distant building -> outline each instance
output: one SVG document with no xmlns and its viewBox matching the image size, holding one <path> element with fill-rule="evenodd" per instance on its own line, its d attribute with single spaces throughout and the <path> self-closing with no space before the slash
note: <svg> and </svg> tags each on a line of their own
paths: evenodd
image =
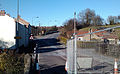
<svg viewBox="0 0 120 74">
<path fill-rule="evenodd" d="M 49 32 L 49 34 L 52 27 L 53 29 L 53 26 L 49 27 L 45 26 L 31 26 L 31 33 L 35 36 L 40 35 L 44 35 Z M 52 32 L 53 32 L 53 31 L 52 30 Z"/>
<path fill-rule="evenodd" d="M 19 17 L 18 30 L 17 29 L 17 23 L 18 21 L 15 19 L 9 16 L 11 15 L 7 14 L 6 13 L 4 10 L 1 10 L 0 13 L 0 48 L 3 48 L 1 49 L 6 48 L 14 49 L 23 45 L 26 47 L 27 45 L 28 47 L 29 40 L 29 36 L 31 32 L 30 24 L 21 18 Z"/>
<path fill-rule="evenodd" d="M 88 31 L 81 30 L 77 33 L 78 37 L 77 39 L 80 41 L 90 41 L 94 40 L 101 41 L 108 40 L 109 42 L 109 44 L 117 44 L 118 40 L 119 42 L 118 36 L 115 35 L 106 31 L 99 32 L 91 34 L 88 34 L 87 33 L 90 33 L 89 29 Z M 99 31 L 97 29 L 92 29 L 91 32 L 92 32 Z M 83 35 L 82 34 L 86 34 L 88 35 Z M 82 36 L 80 36 L 81 34 L 82 35 Z"/>
</svg>

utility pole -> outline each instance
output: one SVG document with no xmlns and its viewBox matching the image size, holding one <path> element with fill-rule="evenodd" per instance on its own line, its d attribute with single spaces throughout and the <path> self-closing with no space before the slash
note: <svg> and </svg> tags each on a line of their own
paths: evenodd
<svg viewBox="0 0 120 74">
<path fill-rule="evenodd" d="M 16 37 L 20 36 L 19 35 L 19 0 L 17 0 L 17 15 L 16 28 Z M 18 49 L 19 45 L 19 39 L 16 39 L 16 46 Z"/>
<path fill-rule="evenodd" d="M 76 12 L 74 12 L 74 73 L 77 74 L 77 42 L 76 39 L 77 41 L 76 36 L 77 38 L 76 33 Z"/>
<path fill-rule="evenodd" d="M 18 32 L 18 28 L 19 20 L 19 0 L 17 0 L 17 30 Z"/>
</svg>

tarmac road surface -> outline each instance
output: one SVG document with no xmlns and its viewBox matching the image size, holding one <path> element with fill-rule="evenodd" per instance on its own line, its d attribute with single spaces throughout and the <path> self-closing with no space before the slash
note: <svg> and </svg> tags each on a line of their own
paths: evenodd
<svg viewBox="0 0 120 74">
<path fill-rule="evenodd" d="M 40 74 L 66 74 L 65 69 L 66 53 L 65 46 L 63 44 L 59 43 L 57 39 L 56 39 L 59 35 L 59 33 L 53 33 L 55 34 L 51 34 L 43 36 L 39 37 L 41 36 L 37 36 L 35 40 L 38 45 L 37 53 L 39 54 L 39 60 L 38 58 L 39 62 L 40 70 Z"/>
</svg>

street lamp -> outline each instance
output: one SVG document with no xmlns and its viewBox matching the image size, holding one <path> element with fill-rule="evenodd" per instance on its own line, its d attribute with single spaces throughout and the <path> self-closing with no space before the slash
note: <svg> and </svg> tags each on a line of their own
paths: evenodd
<svg viewBox="0 0 120 74">
<path fill-rule="evenodd" d="M 36 31 L 37 27 L 36 27 L 32 29 L 34 30 L 33 31 L 34 35 L 37 35 L 37 29 Z M 33 27 L 34 25 L 33 23 L 35 22 L 33 22 L 35 18 L 40 18 L 38 16 L 36 17 L 32 17 L 32 23 Z"/>
<path fill-rule="evenodd" d="M 40 26 L 40 20 L 39 22 L 39 28 Z"/>
<path fill-rule="evenodd" d="M 33 19 L 36 18 L 40 18 L 38 16 L 36 17 L 32 17 L 32 26 L 33 24 Z"/>
</svg>

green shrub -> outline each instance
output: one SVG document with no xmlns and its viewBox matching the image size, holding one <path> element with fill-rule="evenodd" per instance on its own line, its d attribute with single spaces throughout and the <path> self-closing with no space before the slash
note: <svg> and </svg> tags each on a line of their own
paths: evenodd
<svg viewBox="0 0 120 74">
<path fill-rule="evenodd" d="M 66 38 L 62 36 L 61 35 L 58 39 L 61 41 L 59 42 L 66 44 L 67 42 L 67 38 Z"/>
<path fill-rule="evenodd" d="M 92 41 L 94 42 L 89 42 L 77 41 L 77 47 L 80 48 L 96 48 L 97 43 L 98 43 L 100 42 L 96 42 Z"/>
<path fill-rule="evenodd" d="M 20 74 L 24 73 L 24 63 L 23 54 L 22 56 L 20 55 L 15 55 L 4 52 L 4 54 L 3 52 L 0 56 L 0 71 L 5 73 L 6 74 Z"/>
</svg>

